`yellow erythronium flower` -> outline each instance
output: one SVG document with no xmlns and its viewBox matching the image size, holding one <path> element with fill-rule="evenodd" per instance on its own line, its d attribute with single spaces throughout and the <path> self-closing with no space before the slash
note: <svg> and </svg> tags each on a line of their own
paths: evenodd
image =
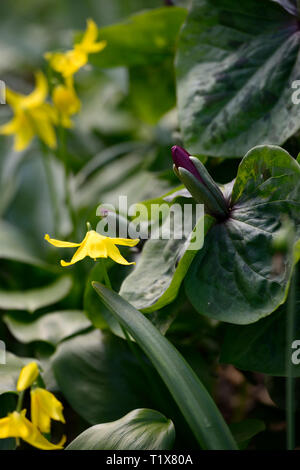
<svg viewBox="0 0 300 470">
<path fill-rule="evenodd" d="M 25 409 L 20 412 L 15 411 L 7 416 L 7 417 L 0 419 L 0 439 L 13 437 L 22 439 L 31 445 L 40 449 L 45 450 L 53 450 L 62 449 L 65 441 L 65 436 L 59 444 L 55 445 L 48 441 L 38 430 L 26 417 L 26 411 Z"/>
<path fill-rule="evenodd" d="M 98 258 L 105 258 L 109 257 L 119 264 L 127 265 L 134 264 L 134 262 L 130 263 L 122 256 L 116 245 L 133 246 L 137 245 L 139 239 L 110 238 L 102 235 L 93 230 L 87 232 L 85 237 L 81 243 L 77 243 L 67 242 L 51 239 L 47 233 L 45 236 L 45 240 L 57 247 L 79 247 L 69 263 L 61 260 L 61 266 L 68 266 L 74 264 L 88 256 L 95 260 Z"/>
<path fill-rule="evenodd" d="M 56 71 L 60 73 L 66 78 L 73 75 L 88 62 L 88 54 L 99 52 L 106 46 L 106 41 L 96 42 L 98 35 L 98 30 L 97 26 L 93 20 L 89 19 L 87 22 L 87 29 L 80 43 L 75 44 L 73 49 L 64 53 L 60 52 L 54 53 L 49 52 L 45 54 L 45 58 L 49 61 L 51 67 Z"/>
<path fill-rule="evenodd" d="M 24 150 L 28 145 L 36 134 L 45 144 L 51 148 L 55 148 L 56 144 L 56 137 L 53 125 L 57 123 L 57 113 L 54 107 L 45 102 L 48 92 L 48 87 L 47 80 L 41 71 L 36 73 L 36 87 L 33 92 L 28 95 L 19 94 L 7 88 L 6 96 L 7 102 L 12 108 L 14 112 L 14 116 L 12 120 L 0 127 L 0 134 L 5 135 L 15 135 L 15 141 L 14 148 L 18 151 Z"/>
<path fill-rule="evenodd" d="M 38 366 L 36 362 L 32 362 L 23 367 L 20 373 L 17 384 L 17 391 L 20 391 L 19 392 L 23 391 L 32 385 L 37 378 L 39 374 L 39 371 Z"/>
<path fill-rule="evenodd" d="M 70 128 L 74 125 L 69 117 L 76 114 L 80 109 L 81 104 L 79 99 L 76 94 L 75 90 L 72 83 L 67 85 L 60 84 L 54 88 L 52 96 L 53 102 L 55 106 L 58 111 L 59 117 L 60 122 L 63 127 Z"/>
<path fill-rule="evenodd" d="M 62 412 L 63 406 L 59 400 L 50 392 L 44 389 L 40 388 L 36 388 L 31 391 L 31 419 L 33 424 L 43 433 L 50 433 L 50 428 L 51 418 L 58 421 L 65 423 L 65 420 Z"/>
</svg>

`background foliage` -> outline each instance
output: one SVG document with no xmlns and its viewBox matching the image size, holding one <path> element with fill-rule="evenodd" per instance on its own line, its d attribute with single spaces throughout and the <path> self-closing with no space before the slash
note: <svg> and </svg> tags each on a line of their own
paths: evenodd
<svg viewBox="0 0 300 470">
<path fill-rule="evenodd" d="M 67 148 L 64 162 L 58 152 L 50 155 L 50 167 L 54 177 L 57 211 L 53 206 L 45 172 L 42 149 L 37 139 L 23 152 L 14 152 L 11 139 L 0 137 L 0 339 L 7 343 L 7 365 L 0 365 L 0 418 L 16 408 L 15 386 L 21 367 L 34 357 L 40 364 L 47 389 L 55 392 L 64 405 L 68 449 L 154 449 L 245 448 L 262 449 L 285 448 L 285 377 L 291 373 L 298 388 L 299 366 L 288 367 L 286 360 L 291 348 L 286 335 L 287 319 L 292 307 L 295 311 L 293 339 L 300 339 L 299 306 L 299 281 L 294 278 L 299 257 L 300 219 L 299 111 L 291 101 L 291 83 L 299 77 L 299 19 L 295 1 L 260 0 L 259 9 L 255 0 L 177 0 L 168 8 L 162 0 L 18 1 L 1 5 L 0 32 L 0 77 L 11 88 L 28 94 L 34 86 L 33 73 L 36 69 L 48 70 L 42 54 L 50 50 L 69 48 L 74 37 L 81 38 L 86 18 L 92 17 L 99 26 L 99 38 L 108 40 L 106 50 L 90 57 L 90 63 L 76 76 L 76 89 L 83 106 L 67 134 Z M 185 145 L 189 152 L 199 157 L 223 190 L 226 201 L 231 201 L 231 217 L 222 223 L 206 212 L 204 249 L 194 252 L 187 249 L 190 240 L 148 240 L 123 254 L 138 265 L 134 268 L 106 263 L 115 294 L 104 288 L 102 266 L 89 258 L 67 269 L 58 264 L 68 254 L 49 247 L 43 239 L 45 232 L 62 239 L 82 240 L 87 220 L 96 228 L 100 205 L 115 204 L 119 195 L 127 195 L 129 204 L 143 202 L 148 207 L 151 202 L 195 203 L 173 173 L 170 149 L 173 144 Z M 276 251 L 274 242 L 288 219 L 293 225 L 292 248 Z M 12 115 L 7 106 L 0 106 L 0 125 Z M 15 448 L 14 440 L 0 440 L 0 449 Z M 62 435 L 62 426 L 52 426 L 53 437 Z M 127 344 L 121 324 L 126 327 L 133 340 Z M 291 282 L 295 282 L 295 300 L 289 293 Z M 295 418 L 298 423 L 298 404 L 296 399 Z M 69 170 L 66 185 L 65 164 Z"/>
</svg>

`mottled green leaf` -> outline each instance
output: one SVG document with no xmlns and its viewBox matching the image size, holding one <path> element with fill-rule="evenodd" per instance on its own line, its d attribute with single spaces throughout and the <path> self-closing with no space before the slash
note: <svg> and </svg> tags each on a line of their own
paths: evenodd
<svg viewBox="0 0 300 470">
<path fill-rule="evenodd" d="M 177 234 L 181 228 L 176 226 L 174 232 L 174 227 L 170 226 L 169 238 L 161 239 L 150 239 L 146 242 L 141 255 L 133 272 L 126 278 L 121 287 L 120 294 L 138 309 L 148 313 L 159 309 L 172 302 L 177 296 L 180 286 L 197 251 L 194 249 L 190 249 L 190 244 L 194 237 L 194 233 L 201 233 L 202 238 L 216 220 L 212 217 L 206 215 L 195 222 L 194 229 L 189 235 L 182 233 L 182 238 L 176 238 Z M 181 190 L 177 190 L 168 194 L 159 199 L 146 202 L 146 206 L 158 202 L 172 205 L 172 201 L 181 202 L 183 207 L 184 204 L 192 204 L 190 196 L 185 189 Z M 191 219 L 195 216 L 191 211 Z"/>
<path fill-rule="evenodd" d="M 214 225 L 207 234 L 203 249 L 196 255 L 186 278 L 186 293 L 196 310 L 200 313 L 222 321 L 239 324 L 252 323 L 272 313 L 285 301 L 295 260 L 287 253 L 283 255 L 282 269 L 275 269 L 273 246 L 274 235 L 282 227 L 282 216 L 288 216 L 296 228 L 296 238 L 300 240 L 300 166 L 288 153 L 279 147 L 269 146 L 261 146 L 253 149 L 247 154 L 240 165 L 231 196 L 231 210 L 229 218 L 225 222 Z"/>
<path fill-rule="evenodd" d="M 177 60 L 177 73 L 179 120 L 185 144 L 190 152 L 223 157 L 241 156 L 251 147 L 261 144 L 282 144 L 300 128 L 299 107 L 292 103 L 292 81 L 299 79 L 299 50 L 300 40 L 298 19 L 277 3 L 271 0 L 244 0 L 240 2 L 233 0 L 193 0 L 190 12 L 180 36 Z"/>
</svg>

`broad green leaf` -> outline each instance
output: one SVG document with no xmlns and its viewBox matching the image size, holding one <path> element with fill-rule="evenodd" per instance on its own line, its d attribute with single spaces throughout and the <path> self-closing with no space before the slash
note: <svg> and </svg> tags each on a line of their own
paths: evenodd
<svg viewBox="0 0 300 470">
<path fill-rule="evenodd" d="M 231 423 L 229 427 L 234 437 L 239 445 L 240 449 L 246 448 L 250 440 L 256 435 L 261 432 L 265 430 L 266 426 L 265 426 L 264 422 L 258 419 L 246 419 L 242 421 L 235 423 Z"/>
<path fill-rule="evenodd" d="M 65 297 L 69 293 L 72 286 L 72 279 L 68 276 L 63 276 L 48 286 L 24 291 L 0 291 L 0 308 L 5 310 L 23 310 L 32 313 L 39 309 L 56 303 Z"/>
<path fill-rule="evenodd" d="M 169 229 L 169 239 L 150 239 L 146 242 L 136 267 L 123 283 L 119 293 L 138 309 L 148 313 L 159 309 L 172 302 L 177 296 L 180 286 L 197 251 L 190 248 L 195 234 L 203 230 L 202 235 L 203 237 L 215 221 L 213 217 L 206 215 L 195 222 L 194 229 L 189 235 L 182 233 L 181 238 L 176 238 L 181 227 L 167 227 L 167 225 L 163 225 L 164 230 Z M 192 204 L 190 195 L 186 194 L 186 190 L 179 190 L 176 187 L 176 191 L 168 194 L 157 200 L 147 201 L 145 204 L 147 208 L 152 203 L 158 202 L 172 205 L 175 200 L 182 203 L 182 208 L 186 204 Z M 189 222 L 192 222 L 194 215 L 191 211 Z"/>
<path fill-rule="evenodd" d="M 283 268 L 277 271 L 274 264 L 273 241 L 275 233 L 281 228 L 283 215 L 289 217 L 296 229 L 296 239 L 300 240 L 300 166 L 285 150 L 274 146 L 260 146 L 250 150 L 241 162 L 231 195 L 231 213 L 227 220 L 212 227 L 206 237 L 204 247 L 195 257 L 185 281 L 186 293 L 196 310 L 201 314 L 230 323 L 243 324 L 252 323 L 272 313 L 285 301 L 295 260 L 289 254 L 283 255 Z"/>
<path fill-rule="evenodd" d="M 20 262 L 46 268 L 47 266 L 42 259 L 40 259 L 38 250 L 35 250 L 31 243 L 18 229 L 18 228 L 9 223 L 5 221 L 1 220 L 0 223 L 0 259 L 6 259 Z"/>
<path fill-rule="evenodd" d="M 89 423 L 96 424 L 100 422 L 113 421 L 119 418 L 133 409 L 145 406 L 152 407 L 152 403 L 145 390 L 145 381 L 135 357 L 131 354 L 125 341 L 114 336 L 97 330 L 79 335 L 60 343 L 52 360 L 54 374 L 60 389 L 74 410 Z"/>
<path fill-rule="evenodd" d="M 176 105 L 176 97 L 173 58 L 164 61 L 162 64 L 155 65 L 130 67 L 130 99 L 136 113 L 145 122 L 154 125 L 164 114 Z"/>
<path fill-rule="evenodd" d="M 203 153 L 210 156 L 239 157 L 255 145 L 272 143 L 280 145 L 299 130 L 300 123 L 298 106 L 293 104 L 292 97 L 294 90 L 291 85 L 293 81 L 299 79 L 299 48 L 300 42 L 298 18 L 272 0 L 244 0 L 240 2 L 233 0 L 193 0 L 189 15 L 180 35 L 177 59 L 177 88 L 180 124 L 184 141 L 190 153 Z"/>
<path fill-rule="evenodd" d="M 220 362 L 233 364 L 236 367 L 243 370 L 248 370 L 276 376 L 286 376 L 290 374 L 295 377 L 300 377 L 300 366 L 292 363 L 292 356 L 295 351 L 287 341 L 288 302 L 287 302 L 270 316 L 250 325 L 231 325 L 226 327 L 224 334 L 224 339 L 221 350 Z M 293 340 L 300 339 L 300 319 L 298 314 L 300 306 L 300 290 L 298 286 L 295 299 L 296 305 L 296 313 L 293 328 Z M 291 362 L 287 371 L 287 357 Z"/>
<path fill-rule="evenodd" d="M 23 343 L 30 343 L 36 341 L 43 341 L 55 346 L 64 339 L 88 328 L 92 325 L 82 310 L 81 311 L 72 310 L 68 311 L 60 311 L 47 314 L 33 321 L 28 320 L 26 321 L 18 315 L 10 314 L 4 316 L 3 320 L 14 337 L 19 341 Z"/>
<path fill-rule="evenodd" d="M 70 232 L 70 221 L 68 212 L 66 207 L 65 196 L 64 171 L 63 163 L 53 156 L 49 155 L 46 161 L 39 144 L 36 141 L 30 148 L 30 155 L 26 155 L 18 172 L 19 182 L 18 191 L 6 212 L 5 217 L 16 225 L 21 233 L 25 233 L 30 240 L 33 246 L 35 251 L 43 252 L 46 248 L 46 243 L 43 239 L 45 233 L 53 233 L 56 225 L 58 231 L 63 235 Z M 54 204 L 50 195 L 48 179 L 45 172 L 46 165 L 51 176 L 55 195 L 56 204 Z"/>
<path fill-rule="evenodd" d="M 132 411 L 117 421 L 106 423 L 96 425 L 86 430 L 70 443 L 66 450 L 168 450 L 172 448 L 175 438 L 175 429 L 173 423 L 160 413 L 156 411 L 148 409 L 137 409 Z"/>
<path fill-rule="evenodd" d="M 185 8 L 176 7 L 172 8 L 160 8 L 151 10 L 136 14 L 123 22 L 99 29 L 99 39 L 107 41 L 107 46 L 98 54 L 94 54 L 90 56 L 90 62 L 95 65 L 102 67 L 130 66 L 143 65 L 158 63 L 171 56 L 175 53 L 176 40 L 181 26 L 186 16 L 186 12 Z"/>
<path fill-rule="evenodd" d="M 93 283 L 94 287 L 102 300 L 118 320 L 133 337 L 151 361 L 169 390 L 199 443 L 205 449 L 236 449 L 236 444 L 227 426 L 214 402 L 194 372 L 173 345 L 142 315 L 131 305 L 119 295 L 98 283 Z"/>
</svg>

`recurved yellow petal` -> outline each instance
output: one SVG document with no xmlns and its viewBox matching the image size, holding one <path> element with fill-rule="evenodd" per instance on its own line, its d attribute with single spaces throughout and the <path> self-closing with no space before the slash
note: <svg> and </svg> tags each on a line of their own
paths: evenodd
<svg viewBox="0 0 300 470">
<path fill-rule="evenodd" d="M 56 144 L 56 136 L 54 126 L 57 122 L 57 112 L 53 106 L 45 102 L 48 92 L 48 86 L 46 78 L 42 72 L 37 72 L 36 77 L 36 86 L 33 92 L 28 95 L 22 95 L 9 90 L 7 94 L 7 100 L 15 112 L 14 118 L 9 122 L 0 128 L 0 133 L 5 135 L 14 134 L 15 138 L 14 148 L 18 151 L 24 150 L 28 145 L 36 134 L 45 144 L 51 148 L 55 148 Z"/>
<path fill-rule="evenodd" d="M 131 265 L 136 263 L 134 262 L 128 262 L 121 254 L 119 250 L 113 243 L 109 242 L 107 244 L 107 249 L 108 257 L 109 257 L 119 264 L 126 265 Z"/>
<path fill-rule="evenodd" d="M 38 366 L 36 362 L 32 362 L 23 367 L 20 373 L 17 384 L 17 391 L 21 392 L 31 386 L 37 378 L 39 374 L 39 371 Z"/>
<path fill-rule="evenodd" d="M 128 246 L 132 247 L 137 245 L 138 244 L 140 240 L 138 239 L 134 239 L 116 238 L 110 238 L 110 241 L 115 244 L 124 246 Z"/>
<path fill-rule="evenodd" d="M 76 243 L 64 241 L 62 241 L 55 239 L 50 238 L 50 237 L 47 233 L 44 238 L 47 241 L 51 244 L 56 247 L 63 248 L 76 247 L 80 246 L 80 243 Z"/>
<path fill-rule="evenodd" d="M 96 41 L 98 36 L 98 28 L 96 24 L 91 18 L 87 19 L 87 28 L 80 44 L 83 45 L 88 45 Z"/>
<path fill-rule="evenodd" d="M 24 99 L 25 95 L 15 92 L 12 90 L 8 88 L 6 90 L 6 102 L 14 109 L 16 109 L 21 106 L 20 105 Z"/>
<path fill-rule="evenodd" d="M 52 419 L 66 423 L 63 415 L 63 406 L 59 400 L 50 392 L 44 389 L 40 388 L 35 389 L 31 390 L 31 415 L 32 423 L 43 433 L 50 433 L 51 418 Z"/>
<path fill-rule="evenodd" d="M 64 436 L 59 444 L 55 445 L 48 441 L 30 421 L 26 417 L 26 410 L 24 409 L 19 413 L 15 411 L 4 418 L 0 419 L 0 438 L 11 438 L 9 437 L 21 438 L 28 443 L 33 446 L 42 450 L 53 450 L 62 449 L 63 444 L 65 440 Z"/>
<path fill-rule="evenodd" d="M 65 267 L 74 264 L 88 256 L 88 251 L 87 246 L 84 239 L 80 246 L 73 256 L 70 262 L 67 262 L 63 260 L 60 261 L 61 265 L 61 266 Z"/>
<path fill-rule="evenodd" d="M 28 117 L 23 111 L 16 111 L 17 127 L 15 131 L 14 148 L 17 151 L 22 151 L 27 148 L 34 137 L 35 131 L 32 121 Z"/>
<path fill-rule="evenodd" d="M 23 107 L 28 109 L 39 106 L 40 105 L 46 100 L 48 93 L 48 85 L 47 80 L 44 74 L 40 71 L 39 71 L 35 73 L 36 84 L 35 89 L 28 95 L 23 98 L 22 103 L 21 103 Z"/>
<path fill-rule="evenodd" d="M 20 126 L 19 120 L 17 116 L 15 116 L 12 120 L 5 124 L 1 126 L 0 127 L 0 134 L 3 135 L 9 135 L 13 134 L 17 132 Z"/>
<path fill-rule="evenodd" d="M 86 54 L 99 52 L 106 47 L 106 41 L 104 41 L 96 42 L 98 35 L 98 28 L 96 24 L 92 19 L 88 19 L 87 22 L 87 28 L 85 33 L 82 39 L 82 41 L 74 46 L 75 48 L 77 47 L 86 52 Z"/>
<path fill-rule="evenodd" d="M 56 148 L 56 135 L 54 129 L 52 120 L 52 116 L 48 113 L 47 109 L 41 107 L 31 110 L 31 118 L 33 119 L 35 132 L 46 145 L 51 148 Z"/>
</svg>

